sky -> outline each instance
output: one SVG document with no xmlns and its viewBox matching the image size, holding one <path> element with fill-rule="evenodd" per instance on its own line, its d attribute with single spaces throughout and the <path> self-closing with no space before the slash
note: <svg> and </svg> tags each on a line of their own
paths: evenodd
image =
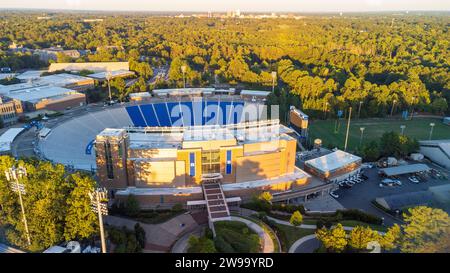
<svg viewBox="0 0 450 273">
<path fill-rule="evenodd" d="M 0 8 L 22 8 L 45 9 L 97 10 L 145 11 L 223 11 L 234 10 L 260 12 L 276 11 L 293 12 L 334 12 L 357 11 L 410 11 L 419 10 L 450 11 L 450 0 L 0 0 Z"/>
</svg>

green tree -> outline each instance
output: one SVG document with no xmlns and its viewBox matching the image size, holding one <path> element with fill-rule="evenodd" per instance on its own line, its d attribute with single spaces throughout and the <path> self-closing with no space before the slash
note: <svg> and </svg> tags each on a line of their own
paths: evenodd
<svg viewBox="0 0 450 273">
<path fill-rule="evenodd" d="M 316 231 L 316 236 L 319 241 L 321 241 L 324 246 L 328 251 L 337 252 L 342 252 L 348 244 L 345 231 L 340 223 L 330 230 L 324 227 Z"/>
<path fill-rule="evenodd" d="M 405 224 L 402 225 L 403 233 L 401 244 L 401 251 L 410 253 L 433 252 L 440 252 L 446 249 L 441 248 L 440 240 L 447 237 L 450 233 L 450 217 L 444 210 L 423 206 L 419 206 L 417 207 L 408 209 L 408 212 L 403 214 Z M 448 251 L 448 246 L 446 248 Z"/>
<path fill-rule="evenodd" d="M 271 202 L 273 198 L 272 194 L 270 192 L 266 191 L 264 192 L 262 192 L 258 197 L 259 200 L 269 203 L 271 203 Z"/>
<path fill-rule="evenodd" d="M 140 211 L 140 207 L 139 202 L 135 196 L 130 194 L 127 198 L 125 204 L 125 211 L 126 215 L 131 216 L 129 217 L 134 217 L 138 215 Z"/>
<path fill-rule="evenodd" d="M 95 181 L 90 177 L 76 173 L 69 176 L 68 178 L 70 182 L 72 189 L 67 198 L 67 210 L 65 218 L 64 237 L 66 241 L 83 239 L 88 238 L 97 231 L 97 216 L 92 212 L 91 205 L 91 200 L 88 194 L 94 190 Z"/>
<path fill-rule="evenodd" d="M 370 242 L 380 242 L 380 236 L 377 231 L 372 230 L 370 227 L 357 226 L 351 230 L 349 236 L 348 243 L 351 248 L 361 251 L 362 250 L 366 250 L 369 245 Z"/>
<path fill-rule="evenodd" d="M 291 224 L 295 226 L 297 226 L 301 225 L 302 221 L 303 221 L 303 217 L 301 213 L 299 211 L 295 211 L 291 216 L 290 221 Z"/>
<path fill-rule="evenodd" d="M 187 252 L 190 253 L 216 253 L 217 251 L 212 240 L 205 237 L 203 237 L 191 236 L 188 241 L 188 248 Z"/>
</svg>

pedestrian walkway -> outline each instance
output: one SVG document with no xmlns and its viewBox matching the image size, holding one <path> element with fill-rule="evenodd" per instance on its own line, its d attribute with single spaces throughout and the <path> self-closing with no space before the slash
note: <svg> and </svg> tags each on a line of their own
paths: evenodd
<svg viewBox="0 0 450 273">
<path fill-rule="evenodd" d="M 199 226 L 192 231 L 183 235 L 180 239 L 176 241 L 171 250 L 171 253 L 185 253 L 187 252 L 189 239 L 192 236 L 202 237 L 204 228 L 205 227 Z"/>
</svg>

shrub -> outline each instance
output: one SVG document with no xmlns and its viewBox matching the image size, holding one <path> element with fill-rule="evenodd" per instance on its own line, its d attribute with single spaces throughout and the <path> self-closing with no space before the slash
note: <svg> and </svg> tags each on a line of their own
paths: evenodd
<svg viewBox="0 0 450 273">
<path fill-rule="evenodd" d="M 172 211 L 175 212 L 179 212 L 183 210 L 183 205 L 179 203 L 175 204 L 172 208 Z"/>
<path fill-rule="evenodd" d="M 135 196 L 133 195 L 128 195 L 125 205 L 125 212 L 127 216 L 134 217 L 138 215 L 140 211 L 139 203 Z"/>
<path fill-rule="evenodd" d="M 337 214 L 341 214 L 342 215 L 342 219 L 347 220 L 355 220 L 371 224 L 381 225 L 382 224 L 382 220 L 380 217 L 370 214 L 364 212 L 357 209 L 349 209 L 347 210 L 341 210 L 337 211 Z"/>
<path fill-rule="evenodd" d="M 228 242 L 226 242 L 222 236 L 216 236 L 216 238 L 214 240 L 214 244 L 217 250 L 221 253 L 234 253 L 236 252 Z"/>
<path fill-rule="evenodd" d="M 134 225 L 135 235 L 137 240 L 140 247 L 143 248 L 145 247 L 146 241 L 146 235 L 145 230 L 141 227 L 139 223 L 136 223 L 135 227 Z"/>
<path fill-rule="evenodd" d="M 292 215 L 290 219 L 290 223 L 295 226 L 297 226 L 301 225 L 302 221 L 303 221 L 303 217 L 299 211 L 295 211 Z"/>
</svg>

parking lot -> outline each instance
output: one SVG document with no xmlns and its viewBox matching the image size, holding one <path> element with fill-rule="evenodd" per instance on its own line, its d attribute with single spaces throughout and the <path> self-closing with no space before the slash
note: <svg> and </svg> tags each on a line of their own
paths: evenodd
<svg viewBox="0 0 450 273">
<path fill-rule="evenodd" d="M 382 179 L 378 175 L 378 168 L 375 167 L 371 169 L 364 169 L 364 175 L 368 176 L 368 180 L 355 185 L 351 188 L 347 189 L 341 188 L 335 192 L 339 195 L 338 201 L 346 208 L 351 208 L 360 209 L 373 214 L 384 218 L 387 225 L 399 222 L 375 207 L 370 203 L 376 198 L 397 194 L 427 190 L 429 187 L 442 185 L 450 183 L 450 180 L 440 180 L 429 177 L 426 182 L 421 182 L 417 184 L 413 183 L 408 180 L 409 175 L 404 175 L 400 176 L 401 186 L 386 187 L 380 187 L 379 184 Z M 432 165 L 428 165 L 433 168 L 437 169 L 437 167 Z M 449 175 L 449 172 L 444 172 L 448 175 Z"/>
</svg>

